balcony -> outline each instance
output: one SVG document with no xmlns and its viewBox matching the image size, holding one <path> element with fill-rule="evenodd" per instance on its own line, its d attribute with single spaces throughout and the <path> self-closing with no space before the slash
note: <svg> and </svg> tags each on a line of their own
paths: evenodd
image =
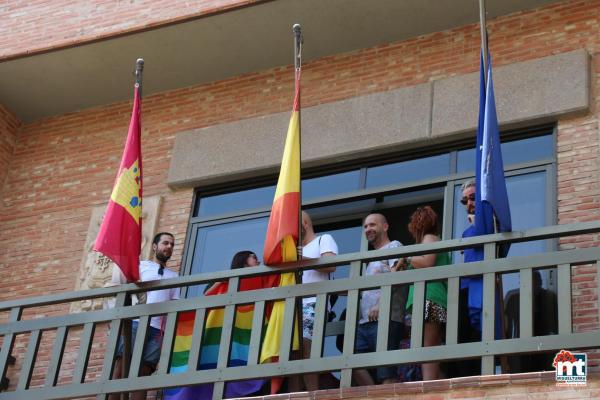
<svg viewBox="0 0 600 400">
<path fill-rule="evenodd" d="M 600 330 L 597 322 L 590 324 L 589 329 L 573 329 L 573 318 L 584 310 L 598 313 L 597 298 L 598 286 L 589 287 L 597 294 L 589 296 L 593 305 L 582 306 L 581 295 L 572 290 L 575 276 L 580 268 L 587 268 L 600 283 L 600 248 L 594 247 L 558 250 L 527 256 L 495 259 L 496 249 L 499 244 L 559 239 L 572 236 L 600 233 L 600 221 L 552 226 L 525 231 L 491 235 L 383 250 L 346 254 L 324 259 L 304 261 L 277 268 L 263 266 L 182 277 L 170 280 L 21 299 L 1 302 L 0 309 L 5 321 L 0 327 L 3 339 L 0 354 L 0 369 L 11 381 L 10 389 L 0 394 L 0 399 L 56 399 L 90 397 L 105 398 L 107 394 L 147 389 L 158 389 L 214 383 L 213 399 L 223 398 L 225 382 L 320 372 L 339 371 L 341 389 L 352 386 L 352 369 L 412 363 L 443 362 L 470 359 L 480 359 L 482 375 L 492 375 L 502 370 L 496 361 L 508 356 L 561 350 L 593 349 L 600 347 Z M 138 335 L 133 346 L 129 377 L 117 380 L 111 379 L 120 327 L 133 318 L 140 318 L 140 331 L 144 332 L 150 316 L 166 315 L 161 355 L 157 371 L 150 377 L 138 377 L 144 335 Z M 485 261 L 361 277 L 362 264 L 369 261 L 465 249 L 474 246 L 484 246 Z M 237 288 L 241 278 L 281 272 L 292 272 L 350 264 L 349 278 L 316 283 L 241 292 Z M 458 344 L 459 284 L 461 277 L 483 275 L 482 341 Z M 556 267 L 558 332 L 534 337 L 533 292 L 533 271 Z M 496 277 L 506 272 L 519 272 L 519 338 L 494 338 Z M 425 284 L 437 280 L 448 280 L 448 303 L 445 342 L 437 347 L 423 347 L 423 319 Z M 414 284 L 414 303 L 412 316 L 410 349 L 387 351 L 392 286 Z M 354 347 L 360 291 L 379 287 L 382 292 L 376 352 L 355 355 Z M 227 279 L 229 283 L 228 293 L 216 296 L 205 296 L 155 304 L 126 305 L 130 295 L 156 289 L 192 286 Z M 294 327 L 294 307 L 299 298 L 316 295 L 316 315 L 310 359 L 293 359 L 290 349 Z M 279 362 L 259 365 L 260 343 L 266 306 L 273 301 L 285 302 Z M 248 366 L 228 367 L 233 324 L 237 305 L 254 304 Z M 203 325 L 207 311 L 216 308 L 223 309 L 223 324 L 216 369 L 197 370 L 202 340 Z M 170 371 L 178 314 L 187 311 L 196 311 L 187 371 L 182 373 Z M 67 305 L 72 302 L 116 296 L 116 307 L 109 309 L 69 315 Z M 326 324 L 327 298 L 333 293 L 347 296 L 347 320 Z M 322 357 L 324 337 L 344 333 L 341 355 Z M 43 338 L 47 338 L 48 357 L 41 352 Z M 14 366 L 8 365 L 12 354 L 18 359 Z M 32 314 L 41 312 L 46 314 L 42 319 Z M 65 369 L 66 360 L 71 360 L 70 366 Z"/>
</svg>

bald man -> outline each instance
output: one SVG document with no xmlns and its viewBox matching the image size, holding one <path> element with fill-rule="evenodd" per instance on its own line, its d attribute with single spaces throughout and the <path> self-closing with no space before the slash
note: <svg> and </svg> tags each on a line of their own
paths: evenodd
<svg viewBox="0 0 600 400">
<path fill-rule="evenodd" d="M 379 305 L 381 293 L 380 289 L 366 290 L 362 292 L 360 304 L 360 318 L 356 335 L 356 354 L 376 351 L 376 343 L 379 313 Z M 398 240 L 390 241 L 388 234 L 389 225 L 385 216 L 378 213 L 368 214 L 364 221 L 363 226 L 365 237 L 374 250 L 395 248 L 403 245 Z M 400 342 L 404 330 L 403 323 L 406 297 L 401 287 L 392 289 L 391 312 L 391 318 L 388 337 L 388 350 L 395 350 L 400 348 Z M 399 260 L 395 259 L 371 261 L 367 266 L 365 275 L 372 275 L 392 272 L 391 268 Z M 397 382 L 398 373 L 396 367 L 379 367 L 377 371 L 377 378 L 380 383 L 392 383 Z M 374 382 L 366 370 L 356 370 L 354 377 L 360 385 L 373 385 Z"/>
</svg>

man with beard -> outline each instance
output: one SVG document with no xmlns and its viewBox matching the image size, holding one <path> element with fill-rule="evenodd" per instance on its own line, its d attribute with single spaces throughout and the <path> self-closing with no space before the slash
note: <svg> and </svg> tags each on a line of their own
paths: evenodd
<svg viewBox="0 0 600 400">
<path fill-rule="evenodd" d="M 174 236 L 170 233 L 162 232 L 155 235 L 152 245 L 154 256 L 152 260 L 145 260 L 140 262 L 140 277 L 141 281 L 151 281 L 178 277 L 177 273 L 165 267 L 172 254 L 174 245 Z M 145 376 L 151 375 L 155 370 L 159 360 L 162 343 L 162 333 L 163 317 L 160 316 L 156 317 L 152 317 L 147 332 L 147 338 L 144 346 L 139 376 Z M 146 304 L 158 303 L 166 301 L 179 299 L 179 288 L 170 288 L 172 289 L 155 290 L 147 293 L 147 297 Z M 120 379 L 122 374 L 120 359 L 123 353 L 124 344 L 122 337 L 119 343 L 113 379 Z M 139 320 L 132 320 L 132 347 L 136 336 Z M 146 399 L 146 391 L 139 391 L 132 394 L 132 400 Z M 113 394 L 108 398 L 113 399 L 118 399 L 120 394 Z"/>
<path fill-rule="evenodd" d="M 356 353 L 375 352 L 378 324 L 381 289 L 362 291 L 360 306 L 360 317 L 356 335 Z M 363 225 L 365 236 L 372 249 L 376 250 L 394 248 L 402 245 L 398 240 L 391 241 L 388 236 L 389 225 L 385 216 L 374 212 L 366 217 Z M 406 298 L 406 288 L 400 287 L 393 287 L 392 293 L 390 322 L 388 336 L 388 350 L 396 350 L 400 348 L 400 342 L 402 338 Z M 397 259 L 371 261 L 367 266 L 365 275 L 373 275 L 383 273 L 389 273 L 396 270 L 395 266 Z M 385 384 L 397 382 L 398 378 L 397 367 L 381 367 L 377 369 L 377 380 Z M 359 385 L 374 385 L 369 373 L 365 370 L 356 370 L 354 376 Z"/>
<path fill-rule="evenodd" d="M 459 320 L 458 343 L 476 342 L 481 340 L 481 322 L 483 281 L 481 276 L 473 276 L 460 279 L 459 305 Z M 475 225 L 475 220 L 476 186 L 475 181 L 469 180 L 461 186 L 462 194 L 461 203 L 465 208 L 469 225 L 462 234 L 463 238 L 476 236 Z M 479 359 L 472 359 L 470 360 L 462 360 L 453 364 L 449 369 L 449 373 L 450 377 L 470 376 L 479 375 L 481 372 L 481 363 Z M 476 246 L 472 248 L 468 248 L 463 251 L 463 262 L 467 263 L 481 261 L 484 259 L 484 255 L 483 246 Z"/>
</svg>

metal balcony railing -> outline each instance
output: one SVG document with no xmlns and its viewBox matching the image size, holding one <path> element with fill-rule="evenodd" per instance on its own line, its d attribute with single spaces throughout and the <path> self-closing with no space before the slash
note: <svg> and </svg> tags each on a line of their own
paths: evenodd
<svg viewBox="0 0 600 400">
<path fill-rule="evenodd" d="M 9 360 L 18 334 L 29 339 L 18 373 L 11 369 L 11 376 L 19 376 L 16 388 L 0 393 L 0 399 L 56 399 L 95 396 L 103 398 L 110 393 L 214 383 L 213 398 L 222 398 L 225 381 L 230 381 L 330 371 L 341 371 L 341 387 L 351 386 L 352 369 L 389 365 L 481 358 L 482 374 L 494 374 L 494 357 L 559 349 L 600 348 L 599 330 L 576 333 L 572 329 L 571 267 L 586 264 L 595 266 L 596 282 L 600 282 L 600 249 L 595 247 L 548 252 L 529 256 L 495 259 L 495 249 L 499 244 L 531 241 L 594 233 L 600 233 L 600 221 L 553 226 L 512 233 L 498 234 L 383 250 L 347 254 L 315 260 L 306 260 L 277 268 L 263 266 L 181 277 L 175 279 L 45 296 L 0 302 L 0 313 L 8 314 L 8 322 L 1 325 L 0 373 L 6 376 Z M 120 327 L 125 320 L 140 318 L 140 326 L 147 325 L 149 318 L 158 315 L 167 315 L 158 370 L 150 377 L 138 377 L 143 337 L 136 338 L 129 377 L 117 380 L 111 380 Z M 474 246 L 484 246 L 485 261 L 361 277 L 361 266 L 368 261 L 464 249 Z M 557 267 L 558 313 L 558 334 L 533 337 L 532 276 L 533 269 Z M 517 271 L 520 275 L 520 338 L 494 339 L 495 275 Z M 459 278 L 473 275 L 483 275 L 482 341 L 473 343 L 457 343 L 458 318 Z M 237 291 L 239 280 L 245 277 L 350 264 L 349 278 L 315 283 L 242 292 Z M 434 347 L 422 347 L 425 284 L 435 280 L 448 280 L 448 306 L 445 344 Z M 410 349 L 387 351 L 387 344 L 392 286 L 415 283 Z M 354 346 L 360 291 L 381 287 L 380 315 L 376 352 L 355 355 Z M 190 286 L 229 279 L 229 292 L 223 295 L 183 299 L 162 303 L 125 306 L 127 295 L 151 290 Z M 295 304 L 298 298 L 316 295 L 316 311 L 311 358 L 300 360 L 290 360 Z M 286 302 L 279 363 L 258 364 L 265 304 L 276 299 Z M 250 354 L 247 366 L 228 367 L 233 320 L 237 305 L 252 303 L 255 307 L 250 343 Z M 224 308 L 224 321 L 216 370 L 197 370 L 205 312 L 214 308 Z M 178 312 L 195 310 L 198 317 L 193 334 L 188 371 L 180 374 L 170 373 L 169 369 Z M 24 310 L 116 295 L 116 308 L 23 320 Z M 95 328 L 107 322 L 110 326 L 105 342 L 102 371 L 97 379 L 85 380 Z M 43 387 L 30 387 L 42 333 L 54 330 L 55 335 Z M 72 329 L 81 329 L 71 381 L 56 384 L 65 349 L 67 333 Z M 333 293 L 347 295 L 347 318 L 345 322 L 325 323 L 327 296 Z M 321 352 L 325 335 L 344 333 L 342 355 L 322 357 Z"/>
</svg>

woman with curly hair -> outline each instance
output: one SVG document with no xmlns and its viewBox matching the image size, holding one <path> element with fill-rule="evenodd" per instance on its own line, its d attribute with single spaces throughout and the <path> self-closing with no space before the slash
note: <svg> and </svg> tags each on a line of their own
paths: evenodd
<svg viewBox="0 0 600 400">
<path fill-rule="evenodd" d="M 425 297 L 424 335 L 423 343 L 425 347 L 440 345 L 442 340 L 443 327 L 446 322 L 447 312 L 447 281 L 436 281 L 426 284 Z M 408 229 L 417 244 L 432 243 L 440 240 L 438 233 L 438 216 L 430 206 L 418 207 L 410 218 Z M 452 262 L 448 252 L 434 254 L 428 254 L 404 258 L 399 261 L 399 269 L 427 268 L 442 265 L 447 265 Z M 440 372 L 439 363 L 423 363 L 422 368 L 423 380 L 434 380 L 440 378 Z M 413 288 L 411 284 L 406 305 L 408 311 L 412 310 L 413 298 Z"/>
</svg>

